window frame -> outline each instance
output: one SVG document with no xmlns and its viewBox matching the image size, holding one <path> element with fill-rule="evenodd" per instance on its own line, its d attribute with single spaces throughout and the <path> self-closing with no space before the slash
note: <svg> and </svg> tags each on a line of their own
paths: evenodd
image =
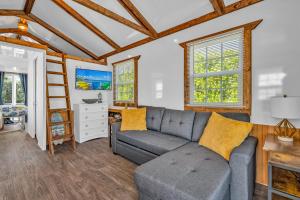
<svg viewBox="0 0 300 200">
<path fill-rule="evenodd" d="M 21 103 L 17 103 L 17 76 L 19 76 L 19 74 L 17 73 L 10 72 L 6 72 L 4 76 L 9 75 L 7 76 L 11 76 L 12 80 L 11 85 L 12 83 L 12 97 L 11 95 L 12 102 L 10 103 L 4 103 L 4 105 L 10 105 L 14 106 L 19 105 L 25 105 L 25 102 Z M 20 79 L 19 81 L 21 81 Z"/>
<path fill-rule="evenodd" d="M 252 32 L 262 21 L 262 19 L 256 21 L 218 32 L 208 35 L 194 39 L 181 43 L 180 42 L 180 46 L 184 48 L 184 110 L 192 110 L 201 112 L 239 112 L 251 114 L 251 98 L 252 91 L 251 76 L 252 54 Z M 190 44 L 202 41 L 216 38 L 216 37 L 225 35 L 231 32 L 237 31 L 242 29 L 243 33 L 243 54 L 242 61 L 243 65 L 242 70 L 242 98 L 241 96 L 242 105 L 233 106 L 231 105 L 220 105 L 215 104 L 207 105 L 191 104 L 191 95 L 192 87 L 190 83 L 190 71 L 189 62 L 190 62 L 188 53 L 190 53 L 188 49 Z"/>
<path fill-rule="evenodd" d="M 137 107 L 138 105 L 138 60 L 139 60 L 141 56 L 139 55 L 134 57 L 133 57 L 112 63 L 113 69 L 113 105 L 116 106 L 126 106 L 126 104 L 130 107 Z M 117 65 L 122 63 L 130 61 L 131 60 L 133 60 L 134 66 L 134 94 L 133 101 L 123 102 L 125 101 L 117 101 L 116 99 L 117 93 L 117 89 L 116 82 L 117 84 L 116 75 L 116 68 L 118 67 Z"/>
<path fill-rule="evenodd" d="M 206 73 L 200 74 L 195 74 L 194 72 L 194 67 L 189 66 L 192 62 L 195 67 L 194 63 L 194 47 L 195 45 L 199 45 L 205 47 L 206 47 L 206 52 L 207 50 L 207 45 L 203 45 L 203 43 L 208 43 L 217 44 L 213 41 L 217 40 L 221 42 L 222 38 L 230 37 L 234 38 L 234 35 L 239 35 L 243 36 L 243 29 L 240 29 L 220 35 L 219 35 L 210 39 L 201 40 L 196 42 L 190 43 L 188 45 L 188 54 L 190 54 L 190 50 L 192 49 L 192 55 L 187 62 L 188 62 L 189 72 L 189 78 L 190 82 L 189 85 L 191 85 L 190 90 L 190 98 L 191 100 L 190 105 L 197 106 L 220 107 L 239 107 L 242 105 L 243 97 L 243 71 L 241 67 L 239 69 L 235 70 L 223 70 L 219 72 L 208 72 L 208 67 L 207 63 L 208 61 L 207 56 L 207 51 L 206 53 L 206 63 L 205 70 L 206 68 Z M 208 102 L 202 103 L 195 103 L 194 100 L 194 86 L 193 81 L 194 83 L 195 78 L 205 78 L 222 76 L 231 75 L 235 75 L 233 74 L 237 74 L 239 75 L 238 82 L 239 84 L 237 90 L 238 88 L 238 96 L 240 100 L 238 103 L 230 103 L 222 102 L 216 103 L 218 102 L 212 103 Z M 239 66 L 243 66 L 243 52 L 242 50 L 239 54 L 227 56 L 230 57 L 235 56 L 239 56 Z M 222 97 L 222 90 L 223 92 L 222 84 L 220 88 L 213 88 L 213 90 L 219 90 Z M 222 60 L 227 57 L 223 57 L 223 52 L 221 51 L 220 59 L 222 64 Z M 241 42 L 243 45 L 243 37 L 241 37 Z M 205 88 L 204 91 L 208 91 L 210 89 Z"/>
</svg>

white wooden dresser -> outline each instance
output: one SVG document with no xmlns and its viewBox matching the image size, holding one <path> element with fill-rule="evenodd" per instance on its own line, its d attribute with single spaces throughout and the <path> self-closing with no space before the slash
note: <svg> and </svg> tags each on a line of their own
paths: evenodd
<svg viewBox="0 0 300 200">
<path fill-rule="evenodd" d="M 74 124 L 75 128 L 74 130 L 75 134 L 75 138 L 78 143 L 80 143 L 93 139 L 104 137 L 108 137 L 108 107 L 106 104 L 100 103 L 96 103 L 94 104 L 74 104 Z"/>
</svg>

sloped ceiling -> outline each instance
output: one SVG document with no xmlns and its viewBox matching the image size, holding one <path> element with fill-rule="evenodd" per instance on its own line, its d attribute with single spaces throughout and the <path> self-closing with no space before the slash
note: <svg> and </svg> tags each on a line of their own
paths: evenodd
<svg viewBox="0 0 300 200">
<path fill-rule="evenodd" d="M 154 0 L 49 0 L 0 0 L 0 33 L 8 37 L 18 37 L 18 39 L 46 44 L 53 51 L 59 51 L 76 56 L 90 58 L 99 59 L 127 49 L 132 46 L 138 45 L 165 36 L 163 32 L 186 23 L 182 29 L 187 28 L 187 23 L 191 22 L 195 19 L 199 20 L 200 16 L 208 16 L 213 18 L 226 13 L 224 10 L 229 6 L 239 9 L 263 0 Z M 20 17 L 25 17 L 28 21 L 29 28 L 27 33 L 20 33 L 17 27 Z"/>
</svg>

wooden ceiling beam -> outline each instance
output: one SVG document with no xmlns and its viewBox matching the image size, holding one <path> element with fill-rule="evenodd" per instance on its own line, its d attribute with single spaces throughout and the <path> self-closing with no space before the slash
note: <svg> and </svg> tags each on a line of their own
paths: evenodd
<svg viewBox="0 0 300 200">
<path fill-rule="evenodd" d="M 155 29 L 153 27 L 139 11 L 135 6 L 130 0 L 118 0 L 118 1 L 127 11 L 134 19 L 151 32 L 151 34 L 155 37 L 157 37 L 157 33 Z"/>
<path fill-rule="evenodd" d="M 65 58 L 68 59 L 76 60 L 86 62 L 94 63 L 96 64 L 107 65 L 107 59 L 97 60 L 89 58 L 84 58 L 80 57 L 67 54 L 64 54 Z M 47 51 L 47 55 L 51 56 L 60 57 L 61 59 L 62 55 L 61 53 Z"/>
<path fill-rule="evenodd" d="M 205 15 L 191 20 L 176 26 L 168 29 L 159 33 L 157 38 L 153 38 L 149 37 L 146 38 L 133 43 L 116 50 L 103 55 L 98 57 L 98 59 L 101 59 L 106 58 L 124 51 L 137 47 L 155 40 L 175 33 L 194 26 L 217 18 L 222 16 L 218 14 L 218 13 L 214 11 Z M 244 8 L 260 2 L 264 0 L 242 0 L 240 1 L 225 7 L 224 10 L 224 15 Z"/>
<path fill-rule="evenodd" d="M 18 45 L 25 46 L 33 48 L 37 48 L 45 50 L 49 49 L 48 48 L 47 46 L 35 43 L 25 41 L 16 39 L 15 38 L 11 38 L 2 36 L 0 36 L 0 41 L 14 44 Z"/>
<path fill-rule="evenodd" d="M 23 10 L 14 10 L 4 9 L 0 9 L 0 16 L 14 16 L 24 18 L 24 19 L 28 19 L 29 21 L 29 18 L 25 13 Z"/>
<path fill-rule="evenodd" d="M 53 27 L 47 23 L 43 21 L 43 20 L 32 14 L 29 14 L 30 19 L 35 22 L 42 26 L 51 32 L 58 36 L 72 45 L 88 55 L 95 59 L 97 58 L 97 55 L 96 55 L 76 42 L 67 36 L 63 33 Z"/>
<path fill-rule="evenodd" d="M 91 31 L 103 40 L 108 44 L 115 49 L 117 49 L 121 47 L 110 38 L 96 27 L 91 23 L 87 20 L 75 10 L 64 2 L 65 1 L 59 0 L 52 0 L 55 4 L 65 11 L 71 16 L 74 18 Z"/>
<path fill-rule="evenodd" d="M 99 13 L 109 18 L 118 22 L 131 28 L 152 37 L 152 35 L 149 30 L 148 30 L 141 26 L 119 15 L 95 3 L 90 0 L 72 0 L 75 2 L 94 11 Z"/>
<path fill-rule="evenodd" d="M 35 0 L 26 0 L 25 7 L 24 6 L 24 11 L 26 15 L 30 14 L 34 4 Z"/>
<path fill-rule="evenodd" d="M 225 7 L 224 0 L 210 0 L 210 2 L 212 5 L 214 9 L 219 15 L 223 15 L 225 13 L 224 9 Z"/>
<path fill-rule="evenodd" d="M 28 32 L 20 31 L 19 29 L 15 28 L 2 28 L 4 29 L 0 29 L 0 33 L 13 33 L 18 34 L 16 35 L 20 37 L 22 36 L 26 36 L 30 38 L 43 45 L 47 46 L 51 49 L 57 52 L 61 53 L 62 51 L 48 43 L 49 42 L 46 42 L 38 37 Z M 17 39 L 21 39 L 19 38 L 17 37 Z"/>
</svg>

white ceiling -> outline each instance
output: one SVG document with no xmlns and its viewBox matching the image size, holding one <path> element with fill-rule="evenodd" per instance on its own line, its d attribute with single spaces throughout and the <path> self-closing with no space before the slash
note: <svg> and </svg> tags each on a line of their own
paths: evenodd
<svg viewBox="0 0 300 200">
<path fill-rule="evenodd" d="M 147 36 L 139 32 L 109 18 L 98 13 L 70 0 L 65 0 L 65 2 L 87 19 L 100 30 L 103 32 L 119 45 L 124 46 L 142 39 L 146 37 Z M 109 6 L 107 5 L 108 3 L 103 4 L 102 6 L 114 11 L 118 10 L 118 14 L 125 18 L 127 11 L 123 9 L 123 12 L 119 4 L 116 0 L 112 0 L 100 1 L 99 0 L 96 2 L 110 2 Z M 126 19 L 127 18 L 136 23 L 137 23 L 128 13 Z M 120 10 L 124 14 L 125 12 L 125 16 L 121 14 Z M 115 9 L 113 9 L 109 8 L 111 7 Z"/>
<path fill-rule="evenodd" d="M 213 11 L 213 8 L 209 0 L 130 0 L 140 12 L 154 28 L 156 32 L 160 32 Z M 50 0 L 35 0 L 32 13 L 79 44 L 93 53 L 99 56 L 114 50 L 110 45 L 79 22 Z M 128 45 L 148 37 L 148 36 L 120 23 L 109 18 L 83 6 L 71 0 L 64 0 L 64 2 L 70 6 L 121 47 Z M 89 57 L 88 55 L 49 31 L 38 24 L 33 22 L 29 22 L 29 32 L 45 41 L 66 53 L 82 57 Z M 93 2 L 106 8 L 131 21 L 137 24 L 138 23 L 117 0 L 92 0 Z M 24 10 L 25 0 L 0 0 L 0 9 L 13 9 Z M 17 28 L 18 17 L 0 17 L 0 28 Z M 224 0 L 226 6 L 239 0 Z M 29 40 L 29 38 L 23 37 Z"/>
<path fill-rule="evenodd" d="M 190 20 L 201 16 L 213 11 L 213 8 L 209 0 L 150 0 L 143 0 L 145 1 L 137 0 L 132 0 L 132 2 L 155 29 L 159 32 L 175 26 Z"/>
<path fill-rule="evenodd" d="M 6 17 L 2 16 L 4 17 L 0 17 L 0 28 L 17 28 L 17 24 L 19 20 L 19 18 L 12 16 L 4 16 Z"/>
<path fill-rule="evenodd" d="M 225 7 L 226 6 L 237 2 L 240 0 L 224 0 Z"/>
<path fill-rule="evenodd" d="M 3 9 L 23 9 L 25 5 L 26 0 L 0 0 L 0 8 Z"/>
</svg>

